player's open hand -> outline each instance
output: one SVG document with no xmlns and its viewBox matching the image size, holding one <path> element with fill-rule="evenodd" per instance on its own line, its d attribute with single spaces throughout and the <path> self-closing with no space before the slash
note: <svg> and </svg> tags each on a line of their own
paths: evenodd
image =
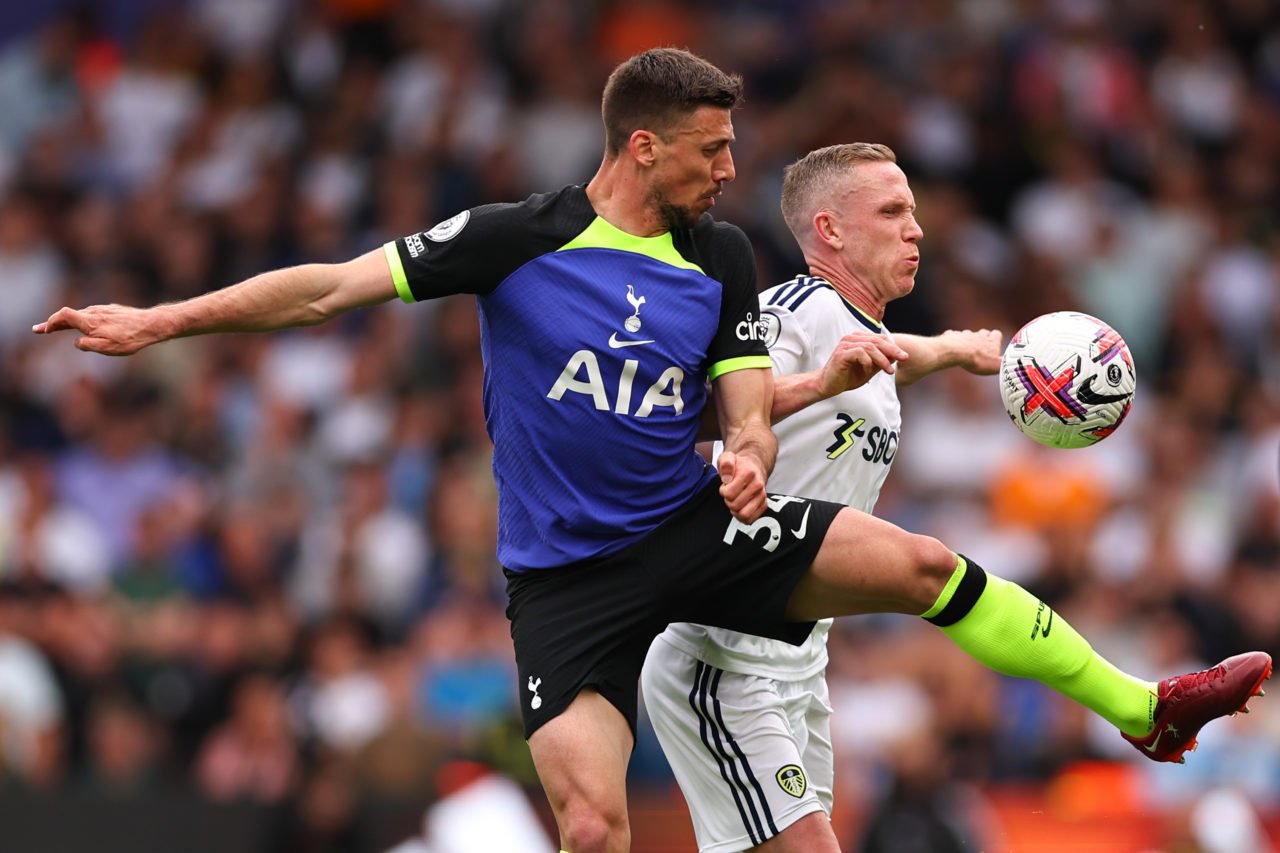
<svg viewBox="0 0 1280 853">
<path fill-rule="evenodd" d="M 954 337 L 956 349 L 962 354 L 959 365 L 969 372 L 978 375 L 992 375 L 999 372 L 1001 360 L 1002 333 L 998 330 L 981 329 L 976 331 L 969 330 L 948 332 Z"/>
<path fill-rule="evenodd" d="M 833 350 L 821 372 L 820 391 L 824 399 L 863 386 L 879 372 L 894 374 L 896 361 L 907 358 L 908 353 L 886 336 L 861 332 L 854 332 L 844 336 Z"/>
<path fill-rule="evenodd" d="M 739 454 L 724 450 L 718 457 L 717 466 L 722 482 L 720 493 L 731 513 L 739 520 L 748 523 L 755 522 L 767 508 L 766 474 L 758 460 L 749 454 Z"/>
<path fill-rule="evenodd" d="M 128 355 L 165 338 L 153 331 L 153 310 L 111 304 L 91 306 L 83 309 L 61 308 L 49 317 L 47 321 L 33 325 L 32 331 L 37 334 L 47 334 L 67 330 L 79 331 L 81 335 L 75 342 L 76 347 L 84 351 L 116 356 Z"/>
</svg>

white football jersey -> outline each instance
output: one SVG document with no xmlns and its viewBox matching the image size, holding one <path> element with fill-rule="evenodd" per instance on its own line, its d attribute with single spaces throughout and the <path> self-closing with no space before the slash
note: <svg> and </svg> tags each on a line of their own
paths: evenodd
<svg viewBox="0 0 1280 853">
<path fill-rule="evenodd" d="M 897 451 L 901 417 L 895 381 L 892 374 L 878 373 L 868 384 L 807 407 L 773 425 L 780 446 L 777 461 L 768 483 L 769 492 L 835 501 L 871 513 Z M 844 334 L 860 331 L 889 335 L 882 325 L 850 304 L 824 279 L 805 275 L 761 293 L 762 322 L 775 373 L 782 375 L 820 370 Z M 798 646 L 723 629 L 688 623 L 672 623 L 662 635 L 666 641 L 718 669 L 785 680 L 802 679 L 822 671 L 827 662 L 826 639 L 832 620 L 821 620 L 806 641 Z"/>
</svg>

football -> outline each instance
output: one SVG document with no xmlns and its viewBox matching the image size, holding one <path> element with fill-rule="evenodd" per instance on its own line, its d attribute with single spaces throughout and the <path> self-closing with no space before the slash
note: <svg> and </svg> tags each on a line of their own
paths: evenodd
<svg viewBox="0 0 1280 853">
<path fill-rule="evenodd" d="M 1112 434 L 1129 414 L 1136 388 L 1136 372 L 1130 352 L 1122 337 L 1106 323 L 1089 315 L 1069 310 L 1040 315 L 1023 326 L 1010 340 L 1001 360 L 1000 391 L 1004 408 L 1017 429 L 1042 445 L 1057 448 L 1079 448 L 1092 445 Z"/>
</svg>

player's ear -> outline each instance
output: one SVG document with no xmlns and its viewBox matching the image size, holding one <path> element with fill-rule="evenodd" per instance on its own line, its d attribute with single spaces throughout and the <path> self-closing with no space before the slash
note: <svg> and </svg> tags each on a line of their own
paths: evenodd
<svg viewBox="0 0 1280 853">
<path fill-rule="evenodd" d="M 657 137 L 653 132 L 645 130 L 637 130 L 632 133 L 628 143 L 628 149 L 635 160 L 643 166 L 652 166 L 656 158 L 656 149 Z"/>
<path fill-rule="evenodd" d="M 842 239 L 839 226 L 830 211 L 824 209 L 818 211 L 813 218 L 813 229 L 815 238 L 819 243 L 828 245 L 832 248 L 837 250 L 842 247 Z"/>
</svg>

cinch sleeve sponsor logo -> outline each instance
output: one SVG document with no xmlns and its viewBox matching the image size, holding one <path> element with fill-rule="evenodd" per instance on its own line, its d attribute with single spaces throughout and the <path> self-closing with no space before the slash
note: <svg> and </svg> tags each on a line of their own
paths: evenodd
<svg viewBox="0 0 1280 853">
<path fill-rule="evenodd" d="M 771 328 L 776 325 L 769 318 L 776 320 L 772 315 L 764 314 L 757 320 L 753 319 L 753 315 L 749 312 L 744 321 L 738 323 L 735 329 L 735 334 L 738 339 L 744 341 L 765 341 L 768 346 L 768 338 Z M 776 330 L 773 337 L 776 341 Z"/>
</svg>

